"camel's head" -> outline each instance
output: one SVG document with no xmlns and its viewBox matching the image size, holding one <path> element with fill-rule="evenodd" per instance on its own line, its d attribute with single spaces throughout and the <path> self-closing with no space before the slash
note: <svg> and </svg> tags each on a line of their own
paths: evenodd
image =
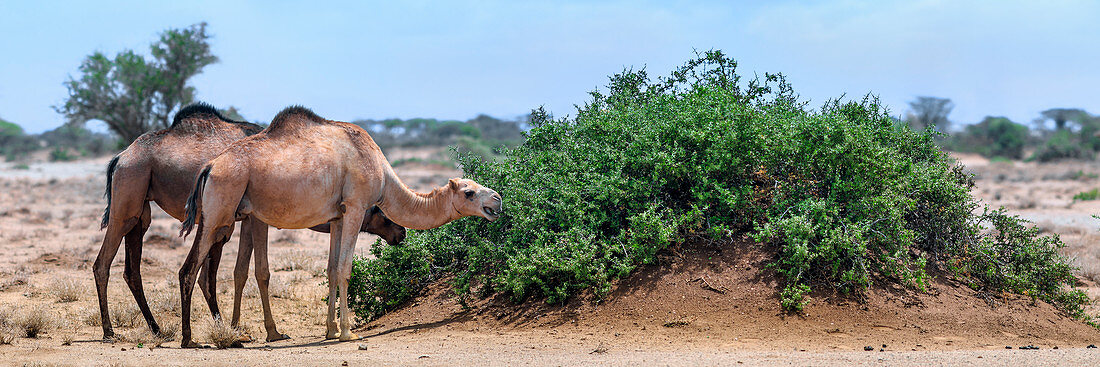
<svg viewBox="0 0 1100 367">
<path fill-rule="evenodd" d="M 490 221 L 496 220 L 500 215 L 502 211 L 502 198 L 496 191 L 482 186 L 471 180 L 454 178 L 449 181 L 449 188 L 453 194 L 452 202 L 456 211 L 463 216 L 480 216 Z"/>
</svg>

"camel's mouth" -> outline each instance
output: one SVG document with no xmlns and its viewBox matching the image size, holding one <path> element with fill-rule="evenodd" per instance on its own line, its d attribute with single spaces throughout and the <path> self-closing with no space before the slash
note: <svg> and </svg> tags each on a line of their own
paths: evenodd
<svg viewBox="0 0 1100 367">
<path fill-rule="evenodd" d="M 486 219 L 492 221 L 500 217 L 500 213 L 499 211 L 487 206 L 486 206 L 482 208 L 483 211 L 486 215 Z"/>
</svg>

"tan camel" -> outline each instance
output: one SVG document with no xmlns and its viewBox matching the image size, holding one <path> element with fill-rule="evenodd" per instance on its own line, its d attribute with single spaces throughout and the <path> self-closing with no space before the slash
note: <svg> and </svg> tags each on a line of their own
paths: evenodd
<svg viewBox="0 0 1100 367">
<path fill-rule="evenodd" d="M 94 267 L 104 339 L 109 341 L 114 335 L 109 318 L 106 293 L 110 267 L 122 239 L 126 238 L 126 253 L 124 277 L 151 331 L 159 336 L 160 328 L 150 312 L 143 290 L 140 273 L 142 239 L 150 223 L 150 201 L 154 201 L 168 214 L 180 220 L 184 219 L 185 203 L 202 166 L 232 142 L 261 131 L 262 127 L 251 123 L 232 121 L 222 117 L 213 106 L 199 103 L 186 106 L 176 115 L 170 129 L 143 134 L 108 164 L 106 194 L 108 204 L 101 224 L 107 231 Z M 253 230 L 250 219 L 242 223 L 241 243 L 234 274 L 235 288 L 232 325 L 238 325 L 242 291 L 247 279 L 249 256 L 256 249 L 258 283 L 266 283 L 269 271 L 266 262 L 266 231 Z M 371 208 L 361 230 L 378 234 L 392 245 L 404 240 L 405 229 L 391 222 L 376 208 Z M 216 274 L 223 240 L 212 251 L 203 265 L 203 276 L 200 286 L 213 315 L 220 318 L 215 289 Z M 262 293 L 268 339 L 285 336 L 277 332 L 269 314 L 267 294 Z M 328 232 L 328 225 L 311 228 L 318 231 Z"/>
<path fill-rule="evenodd" d="M 448 184 L 427 194 L 413 192 L 404 185 L 366 131 L 353 124 L 325 120 L 306 108 L 294 106 L 280 112 L 265 131 L 237 142 L 207 164 L 200 175 L 188 203 L 187 215 L 181 235 L 187 235 L 198 220 L 199 227 L 194 244 L 179 273 L 183 316 L 181 346 L 197 347 L 191 340 L 189 307 L 200 260 L 206 257 L 212 245 L 228 236 L 235 218 L 251 215 L 260 221 L 281 228 L 305 228 L 327 222 L 331 224 L 329 263 L 329 291 L 326 338 L 357 339 L 350 331 L 347 285 L 357 234 L 347 229 L 360 227 L 364 208 L 377 205 L 395 223 L 411 229 L 429 229 L 466 216 L 480 216 L 492 221 L 499 217 L 502 204 L 500 195 L 468 179 L 451 179 Z M 340 299 L 340 335 L 336 333 L 334 317 L 338 286 Z"/>
</svg>

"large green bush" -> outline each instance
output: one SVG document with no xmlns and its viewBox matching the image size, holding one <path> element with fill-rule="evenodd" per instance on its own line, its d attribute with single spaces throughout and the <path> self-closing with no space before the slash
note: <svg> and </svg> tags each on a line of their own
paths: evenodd
<svg viewBox="0 0 1100 367">
<path fill-rule="evenodd" d="M 829 101 L 819 110 L 808 110 L 780 74 L 747 81 L 735 74 L 736 63 L 719 52 L 706 52 L 666 77 L 653 80 L 643 71 L 627 71 L 612 77 L 606 93 L 595 90 L 573 118 L 554 119 L 541 110 L 534 111 L 525 143 L 504 153 L 504 160 L 483 160 L 470 154 L 460 158 L 467 176 L 497 190 L 505 200 L 505 215 L 493 223 L 471 217 L 434 230 L 412 232 L 404 246 L 375 245 L 373 259 L 357 259 L 349 293 L 360 318 L 372 319 L 415 296 L 427 284 L 450 276 L 459 296 L 503 294 L 517 302 L 534 297 L 557 303 L 584 290 L 606 295 L 613 280 L 623 278 L 673 245 L 709 239 L 726 246 L 743 246 L 742 237 L 774 254 L 773 270 L 783 279 L 777 300 L 790 310 L 800 310 L 810 290 L 861 292 L 873 284 L 899 282 L 921 290 L 933 269 L 942 269 L 982 290 L 1025 293 L 1080 314 L 1083 293 L 1070 289 L 1070 269 L 1056 250 L 1061 244 L 1056 237 L 1042 237 L 999 211 L 974 216 L 978 204 L 970 195 L 972 181 L 933 144 L 933 132 L 915 132 L 889 115 L 872 97 L 858 102 Z"/>
</svg>

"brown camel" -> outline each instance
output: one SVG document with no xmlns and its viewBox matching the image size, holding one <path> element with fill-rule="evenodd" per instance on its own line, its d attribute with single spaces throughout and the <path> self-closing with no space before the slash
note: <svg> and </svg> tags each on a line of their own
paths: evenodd
<svg viewBox="0 0 1100 367">
<path fill-rule="evenodd" d="M 101 224 L 107 231 L 94 267 L 104 340 L 114 336 L 109 317 L 106 292 L 110 265 L 124 236 L 126 240 L 125 279 L 152 333 L 160 335 L 160 328 L 150 312 L 143 290 L 140 274 L 140 261 L 143 236 L 150 224 L 150 201 L 154 201 L 172 217 L 183 220 L 187 197 L 202 166 L 232 142 L 261 131 L 262 127 L 251 123 L 228 120 L 209 105 L 200 103 L 186 106 L 176 115 L 171 128 L 142 135 L 125 150 L 112 159 L 108 165 L 106 193 L 108 204 Z M 238 325 L 242 291 L 247 279 L 249 257 L 255 248 L 257 261 L 256 276 L 259 283 L 266 285 L 269 273 L 266 261 L 266 226 L 254 227 L 247 217 L 242 224 L 241 242 L 234 274 L 235 288 L 232 324 Z M 371 208 L 361 229 L 381 236 L 392 245 L 404 240 L 405 229 L 391 222 L 376 208 Z M 220 258 L 222 240 L 210 253 L 203 265 L 203 278 L 200 286 L 214 317 L 220 317 L 215 292 L 216 271 Z M 268 338 L 283 337 L 276 330 L 270 314 L 267 293 L 261 292 Z M 328 233 L 329 228 L 324 224 L 310 229 Z"/>
<path fill-rule="evenodd" d="M 502 204 L 500 195 L 468 179 L 452 179 L 444 186 L 426 194 L 413 192 L 398 178 L 378 147 L 365 130 L 353 124 L 325 120 L 304 107 L 296 106 L 281 111 L 263 132 L 238 141 L 204 167 L 188 203 L 187 214 L 181 235 L 188 234 L 197 221 L 199 225 L 194 244 L 179 273 L 183 316 L 181 346 L 196 347 L 191 338 L 189 306 L 200 260 L 206 257 L 213 244 L 227 237 L 235 218 L 252 215 L 261 222 L 281 228 L 305 228 L 328 222 L 332 225 L 328 270 L 329 288 L 326 338 L 357 339 L 350 331 L 347 285 L 357 233 L 348 229 L 359 228 L 365 207 L 377 206 L 395 223 L 411 229 L 429 229 L 466 216 L 480 216 L 492 221 L 499 217 Z M 338 286 L 340 299 L 340 335 L 336 333 L 334 317 Z"/>
</svg>

